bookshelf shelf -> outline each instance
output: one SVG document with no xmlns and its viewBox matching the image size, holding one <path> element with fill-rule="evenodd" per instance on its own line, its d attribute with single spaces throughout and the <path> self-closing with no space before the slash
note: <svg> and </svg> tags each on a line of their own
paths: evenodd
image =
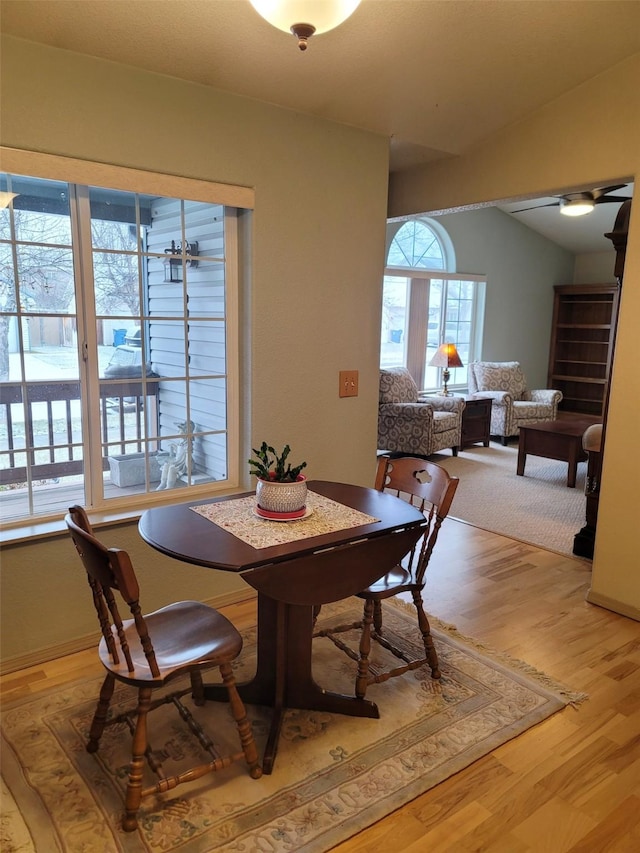
<svg viewBox="0 0 640 853">
<path fill-rule="evenodd" d="M 605 391 L 609 379 L 619 290 L 617 285 L 557 285 L 554 289 L 554 307 L 549 364 L 548 387 L 563 391 L 563 400 L 560 405 L 561 410 L 584 414 L 599 415 L 603 414 Z"/>
</svg>

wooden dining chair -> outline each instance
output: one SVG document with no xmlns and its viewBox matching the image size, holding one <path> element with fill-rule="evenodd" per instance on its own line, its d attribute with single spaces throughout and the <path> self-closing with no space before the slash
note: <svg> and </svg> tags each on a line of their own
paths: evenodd
<svg viewBox="0 0 640 853">
<path fill-rule="evenodd" d="M 85 567 L 102 633 L 98 654 L 107 672 L 90 729 L 87 751 L 96 753 L 105 727 L 124 722 L 133 736 L 122 826 L 128 833 L 138 828 L 137 814 L 143 797 L 172 790 L 178 785 L 230 766 L 236 760 L 245 759 L 252 779 L 259 778 L 262 773 L 250 723 L 236 687 L 231 665 L 241 652 L 243 639 L 233 625 L 215 609 L 197 601 L 180 601 L 146 615 L 142 615 L 138 582 L 128 552 L 115 548 L 107 548 L 96 538 L 84 508 L 76 505 L 70 508 L 65 520 L 76 549 Z M 157 753 L 151 750 L 147 731 L 149 711 L 172 703 L 210 760 L 175 775 L 165 775 Z M 228 694 L 230 708 L 239 733 L 240 749 L 229 755 L 219 755 L 212 741 L 180 699 L 190 692 L 196 705 L 204 705 L 202 670 L 218 667 Z M 116 680 L 138 689 L 137 706 L 107 720 Z M 152 692 L 185 674 L 190 674 L 190 686 L 152 700 Z M 144 760 L 158 777 L 157 783 L 143 788 Z M 124 620 L 120 616 L 114 591 L 127 603 L 133 618 Z"/>
<path fill-rule="evenodd" d="M 393 459 L 384 455 L 378 460 L 375 488 L 410 502 L 424 513 L 428 523 L 425 533 L 404 559 L 379 579 L 356 595 L 365 601 L 362 620 L 315 631 L 314 636 L 328 637 L 342 651 L 358 663 L 355 690 L 357 698 L 364 698 L 368 685 L 381 682 L 428 664 L 434 679 L 441 678 L 437 653 L 432 640 L 429 622 L 423 606 L 422 593 L 425 583 L 425 573 L 443 521 L 448 514 L 458 483 L 458 478 L 450 476 L 444 468 L 421 458 L 409 457 Z M 417 619 L 424 649 L 424 656 L 416 658 L 393 642 L 383 628 L 382 601 L 404 592 L 410 593 L 417 613 Z M 369 660 L 372 639 L 402 662 L 397 666 L 383 671 L 374 669 Z M 361 632 L 358 653 L 338 635 L 355 630 Z"/>
</svg>

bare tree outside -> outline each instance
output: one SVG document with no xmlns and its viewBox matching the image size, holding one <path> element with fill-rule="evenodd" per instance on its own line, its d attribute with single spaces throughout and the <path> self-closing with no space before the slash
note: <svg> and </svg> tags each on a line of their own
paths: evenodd
<svg viewBox="0 0 640 853">
<path fill-rule="evenodd" d="M 73 314 L 75 310 L 72 248 L 65 244 L 69 233 L 68 218 L 60 215 L 32 213 L 27 211 L 14 210 L 14 228 L 22 243 L 15 248 L 15 258 L 10 245 L 0 245 L 0 353 L 0 381 L 7 381 L 9 377 L 9 335 L 11 319 L 18 315 L 18 292 L 22 311 L 26 314 Z"/>
<path fill-rule="evenodd" d="M 21 243 L 16 246 L 15 258 L 10 244 L 0 245 L 0 361 L 0 381 L 9 381 L 10 322 L 18 316 L 18 297 L 20 301 L 23 316 L 30 316 L 34 319 L 41 314 L 56 314 L 67 315 L 75 313 L 73 261 L 71 248 L 68 244 L 70 233 L 68 216 L 20 210 L 14 210 L 14 230 Z M 106 316 L 125 314 L 138 318 L 140 306 L 139 276 L 134 229 L 129 223 L 92 219 L 93 245 L 108 247 L 109 251 L 95 251 L 94 256 L 94 277 L 97 312 Z"/>
<path fill-rule="evenodd" d="M 138 261 L 135 254 L 136 246 L 135 236 L 132 232 L 136 229 L 127 223 L 93 219 L 92 224 L 92 244 L 97 247 L 108 247 L 110 251 L 94 253 L 94 278 L 97 313 L 107 315 L 123 313 L 123 305 L 134 318 L 140 315 L 140 295 Z"/>
</svg>

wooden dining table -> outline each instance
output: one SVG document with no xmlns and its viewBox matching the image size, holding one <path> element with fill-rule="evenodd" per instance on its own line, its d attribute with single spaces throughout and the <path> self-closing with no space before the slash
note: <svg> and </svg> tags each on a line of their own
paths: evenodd
<svg viewBox="0 0 640 853">
<path fill-rule="evenodd" d="M 375 702 L 332 692 L 316 683 L 312 675 L 312 637 L 316 607 L 354 595 L 379 578 L 406 555 L 420 538 L 426 524 L 424 514 L 405 501 L 370 488 L 319 480 L 308 482 L 308 503 L 316 500 L 320 506 L 312 517 L 294 522 L 296 539 L 269 545 L 269 533 L 281 524 L 256 518 L 251 508 L 256 496 L 251 493 L 152 508 L 144 512 L 139 521 L 139 534 L 150 546 L 179 561 L 240 575 L 258 593 L 256 672 L 252 679 L 237 686 L 245 703 L 270 706 L 273 710 L 263 761 L 263 773 L 272 772 L 282 719 L 286 708 L 311 709 L 364 717 L 380 717 Z M 235 516 L 252 535 L 265 530 L 265 541 L 257 547 L 234 533 L 233 525 L 220 519 L 220 512 L 238 508 Z M 226 692 L 221 685 L 208 684 L 204 693 L 208 699 L 226 701 Z M 332 509 L 333 524 L 325 531 L 320 523 L 326 507 Z M 349 526 L 340 526 L 341 508 Z"/>
</svg>

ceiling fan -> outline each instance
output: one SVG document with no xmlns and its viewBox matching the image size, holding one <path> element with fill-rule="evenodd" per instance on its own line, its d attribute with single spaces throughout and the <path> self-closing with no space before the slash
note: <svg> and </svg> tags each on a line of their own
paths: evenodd
<svg viewBox="0 0 640 853">
<path fill-rule="evenodd" d="M 578 192 L 557 196 L 558 201 L 532 207 L 511 211 L 517 213 L 552 206 L 559 206 L 562 214 L 569 216 L 580 216 L 591 212 L 596 205 L 607 203 L 620 203 L 630 200 L 631 196 L 607 195 L 628 185 L 620 184 L 597 188 L 588 191 Z"/>
</svg>

